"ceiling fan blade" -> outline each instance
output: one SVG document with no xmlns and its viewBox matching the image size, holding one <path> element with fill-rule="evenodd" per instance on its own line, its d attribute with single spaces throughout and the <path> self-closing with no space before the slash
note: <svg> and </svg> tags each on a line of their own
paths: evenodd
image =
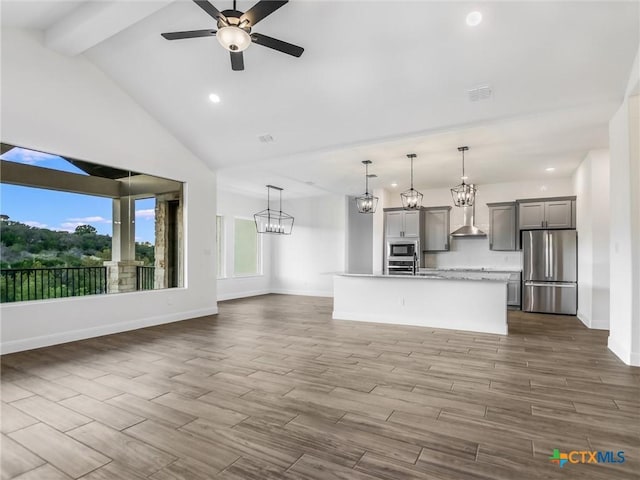
<svg viewBox="0 0 640 480">
<path fill-rule="evenodd" d="M 251 36 L 253 42 L 257 44 L 297 57 L 300 57 L 304 51 L 304 48 L 279 40 L 268 36 L 257 33 L 252 33 Z"/>
<path fill-rule="evenodd" d="M 243 53 L 241 52 L 230 52 L 231 63 L 233 72 L 234 71 L 240 71 L 244 70 L 244 66 Z"/>
<path fill-rule="evenodd" d="M 226 17 L 219 11 L 211 3 L 206 0 L 193 0 L 197 5 L 201 7 L 204 11 L 217 21 L 218 19 L 222 19 L 226 24 L 227 20 Z"/>
<path fill-rule="evenodd" d="M 187 31 L 179 32 L 163 33 L 161 34 L 165 39 L 170 40 L 193 38 L 212 36 L 216 36 L 216 30 L 206 29 L 208 30 L 203 30 Z"/>
<path fill-rule="evenodd" d="M 255 26 L 260 21 L 287 3 L 288 3 L 288 0 L 261 0 L 240 17 L 240 21 L 248 21 L 251 27 Z"/>
</svg>

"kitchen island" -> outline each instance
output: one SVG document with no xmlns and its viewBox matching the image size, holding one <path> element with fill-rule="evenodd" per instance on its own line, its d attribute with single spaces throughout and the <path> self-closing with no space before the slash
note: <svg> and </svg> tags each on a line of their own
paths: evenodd
<svg viewBox="0 0 640 480">
<path fill-rule="evenodd" d="M 334 277 L 334 303 L 333 318 L 337 319 L 441 328 L 507 335 L 507 314 L 506 303 L 508 275 L 504 273 L 457 271 L 433 271 L 414 276 L 402 275 L 342 274 Z"/>
</svg>

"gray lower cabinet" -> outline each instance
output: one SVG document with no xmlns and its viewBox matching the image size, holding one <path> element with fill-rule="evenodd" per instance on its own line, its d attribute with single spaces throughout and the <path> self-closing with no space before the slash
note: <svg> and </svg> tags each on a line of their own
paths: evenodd
<svg viewBox="0 0 640 480">
<path fill-rule="evenodd" d="M 570 229 L 575 228 L 575 197 L 563 197 L 559 198 L 536 199 L 526 200 L 519 200 L 518 221 L 520 230 L 545 229 Z"/>
<path fill-rule="evenodd" d="M 521 303 L 521 278 L 520 272 L 514 272 L 513 274 L 512 272 L 507 285 L 507 305 L 511 307 L 520 307 Z"/>
<path fill-rule="evenodd" d="M 516 202 L 507 202 L 503 203 L 491 203 L 486 205 L 489 207 L 490 230 L 489 235 L 489 246 L 490 250 L 505 251 L 512 251 L 517 250 L 517 226 L 516 222 L 517 212 L 517 206 Z"/>
<path fill-rule="evenodd" d="M 423 251 L 430 252 L 449 251 L 450 214 L 451 206 L 442 206 L 440 207 L 428 207 L 424 208 L 424 242 Z"/>
</svg>

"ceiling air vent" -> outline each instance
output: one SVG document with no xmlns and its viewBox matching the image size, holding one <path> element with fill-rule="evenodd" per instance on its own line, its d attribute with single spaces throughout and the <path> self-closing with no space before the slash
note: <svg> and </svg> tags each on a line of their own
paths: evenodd
<svg viewBox="0 0 640 480">
<path fill-rule="evenodd" d="M 492 88 L 488 85 L 483 85 L 467 90 L 469 100 L 473 102 L 483 100 L 490 98 L 492 94 Z"/>
<path fill-rule="evenodd" d="M 266 135 L 262 135 L 258 136 L 259 141 L 262 143 L 270 143 L 274 141 L 274 138 L 269 134 L 264 134 Z"/>
</svg>

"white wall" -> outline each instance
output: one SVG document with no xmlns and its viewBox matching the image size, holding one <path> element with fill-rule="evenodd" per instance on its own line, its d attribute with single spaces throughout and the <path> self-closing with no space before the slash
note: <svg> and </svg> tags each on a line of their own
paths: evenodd
<svg viewBox="0 0 640 480">
<path fill-rule="evenodd" d="M 517 199 L 574 195 L 571 178 L 554 178 L 550 175 L 549 179 L 545 181 L 536 181 L 514 182 L 479 185 L 476 203 L 476 218 L 475 223 L 484 233 L 489 233 L 489 210 L 486 203 L 513 201 Z M 522 268 L 522 252 L 502 252 L 489 250 L 489 238 L 452 238 L 449 252 L 444 252 L 426 255 L 425 262 L 428 267 L 450 267 L 459 266 L 504 268 L 509 267 Z M 425 189 L 416 187 L 424 195 L 423 206 L 433 206 L 452 205 L 452 200 L 449 188 L 441 189 Z M 451 232 L 463 225 L 462 209 L 453 207 L 451 211 Z M 401 207 L 400 192 L 387 192 L 388 201 L 386 206 L 393 207 Z"/>
<path fill-rule="evenodd" d="M 607 150 L 590 151 L 574 174 L 574 190 L 578 200 L 576 210 L 576 224 L 578 232 L 578 318 L 589 328 L 609 329 L 609 175 L 609 154 Z"/>
<path fill-rule="evenodd" d="M 346 203 L 347 214 L 346 223 L 346 271 L 349 273 L 372 273 L 373 237 L 373 214 L 363 214 L 358 212 L 357 205 L 354 197 L 346 197 Z"/>
<path fill-rule="evenodd" d="M 253 214 L 266 208 L 266 199 L 261 199 L 247 196 L 240 193 L 228 190 L 219 185 L 217 191 L 217 214 L 223 216 L 224 256 L 223 260 L 225 267 L 225 277 L 217 280 L 217 300 L 224 300 L 270 293 L 272 278 L 271 267 L 272 255 L 271 246 L 273 237 L 269 235 L 260 235 L 258 240 L 262 243 L 261 250 L 262 274 L 254 276 L 236 277 L 233 271 L 234 261 L 234 218 L 253 219 Z"/>
<path fill-rule="evenodd" d="M 69 58 L 45 49 L 40 35 L 34 32 L 3 28 L 1 57 L 2 135 L 3 142 L 186 182 L 185 191 L 185 270 L 186 288 L 9 304 L 0 306 L 2 317 L 2 353 L 58 343 L 162 323 L 216 313 L 215 244 L 215 175 L 95 66 L 82 57 Z"/>
<path fill-rule="evenodd" d="M 610 219 L 611 223 L 610 272 L 610 331 L 608 343 L 609 348 L 627 364 L 640 366 L 640 200 L 637 195 L 640 188 L 640 100 L 638 93 L 640 82 L 640 47 L 630 74 L 623 104 L 610 121 Z"/>
<path fill-rule="evenodd" d="M 345 231 L 345 197 L 340 195 L 327 195 L 323 196 L 283 201 L 283 210 L 296 217 L 292 236 L 283 236 L 273 239 L 273 293 L 327 296 L 333 296 L 333 275 L 337 272 L 343 272 L 345 267 L 345 246 L 346 242 Z"/>
</svg>

